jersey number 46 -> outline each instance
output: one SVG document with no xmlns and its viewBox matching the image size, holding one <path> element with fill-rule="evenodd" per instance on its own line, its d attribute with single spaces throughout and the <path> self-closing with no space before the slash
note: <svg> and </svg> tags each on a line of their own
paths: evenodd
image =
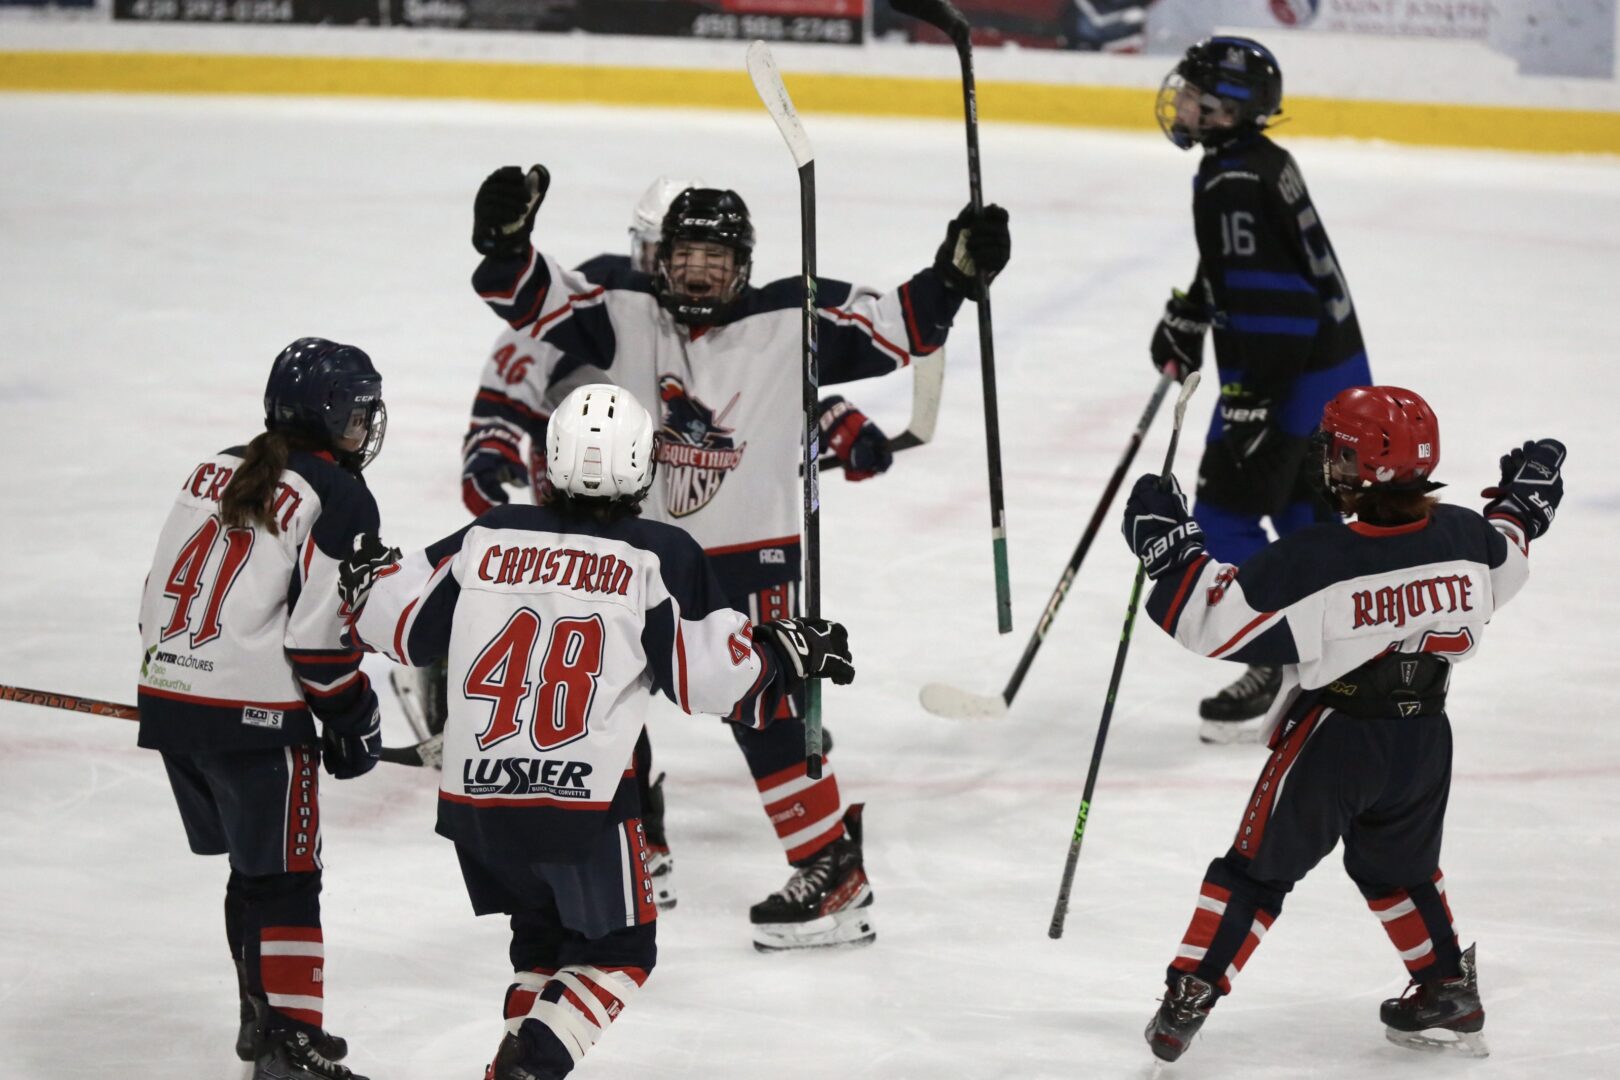
<svg viewBox="0 0 1620 1080">
<path fill-rule="evenodd" d="M 469 668 L 462 689 L 467 698 L 491 701 L 490 721 L 476 741 L 484 751 L 529 728 L 533 747 L 542 752 L 551 751 L 587 735 L 589 716 L 603 662 L 605 632 L 601 616 L 556 619 L 542 641 L 542 620 L 533 610 L 521 608 L 480 652 Z M 536 664 L 533 655 L 542 644 L 544 649 Z"/>
</svg>

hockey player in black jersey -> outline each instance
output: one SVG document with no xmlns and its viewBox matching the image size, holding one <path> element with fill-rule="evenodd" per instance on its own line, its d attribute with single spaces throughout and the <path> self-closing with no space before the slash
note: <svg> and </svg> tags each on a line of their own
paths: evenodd
<svg viewBox="0 0 1620 1080">
<path fill-rule="evenodd" d="M 596 383 L 576 389 L 558 406 L 547 432 L 547 505 L 498 507 L 452 535 L 394 565 L 374 538 L 344 565 L 346 601 L 362 607 L 355 634 L 401 663 L 423 664 L 448 655 L 451 685 L 437 830 L 454 843 L 474 913 L 511 915 L 513 980 L 505 995 L 506 1032 L 488 1074 L 494 1080 L 558 1080 L 570 1072 L 644 983 L 656 961 L 656 910 L 634 771 L 634 747 L 643 728 L 649 691 L 662 694 L 687 713 L 709 713 L 743 724 L 770 725 L 780 702 L 812 677 L 848 684 L 855 675 L 844 628 L 827 620 L 783 618 L 755 623 L 729 605 L 709 559 L 684 530 L 638 516 L 656 470 L 653 421 L 628 390 Z"/>
<path fill-rule="evenodd" d="M 215 454 L 195 466 L 180 490 L 158 543 L 140 607 L 144 656 L 138 686 L 139 745 L 161 752 L 190 846 L 198 855 L 228 854 L 230 873 L 224 901 L 226 936 L 237 969 L 241 1014 L 236 1053 L 255 1064 L 254 1080 L 364 1080 L 335 1062 L 347 1054 L 346 1042 L 322 1030 L 324 1001 L 319 766 L 341 780 L 369 772 L 382 751 L 377 701 L 355 650 L 342 644 L 346 612 L 339 601 L 338 566 L 360 534 L 377 532 L 378 510 L 359 472 L 379 450 L 386 424 L 380 377 L 364 351 L 321 338 L 294 341 L 276 358 L 266 387 L 264 430 L 246 445 Z"/>
<path fill-rule="evenodd" d="M 1294 159 L 1266 136 L 1266 128 L 1282 107 L 1282 77 L 1276 59 L 1262 44 L 1246 38 L 1217 36 L 1193 45 L 1163 83 L 1157 103 L 1160 126 L 1179 148 L 1203 147 L 1192 202 L 1200 262 L 1189 290 L 1174 293 L 1153 335 L 1150 355 L 1160 371 L 1171 365 L 1184 376 L 1201 365 L 1204 336 L 1212 327 L 1221 388 L 1199 472 L 1194 512 L 1213 554 L 1233 564 L 1240 564 L 1268 543 L 1264 519 L 1280 537 L 1332 515 L 1312 489 L 1306 447 L 1324 406 L 1339 390 L 1372 382 L 1356 314 L 1344 275 Z M 1201 738 L 1208 743 L 1253 740 L 1281 681 L 1277 665 L 1256 663 L 1227 688 L 1200 703 Z"/>
<path fill-rule="evenodd" d="M 1272 747 L 1227 853 L 1209 864 L 1189 927 L 1166 973 L 1166 996 L 1144 1033 L 1156 1057 L 1176 1061 L 1279 915 L 1288 891 L 1342 841 L 1345 867 L 1407 966 L 1409 993 L 1383 1003 L 1380 1013 L 1389 1040 L 1403 1046 L 1486 1054 L 1474 948 L 1460 949 L 1439 856 L 1451 775 L 1451 728 L 1445 707 L 1452 666 L 1474 656 L 1491 616 L 1517 593 L 1528 576 L 1528 546 L 1549 529 L 1562 496 L 1563 446 L 1552 438 L 1526 443 L 1502 457 L 1500 485 L 1486 490 L 1484 514 L 1440 503 L 1429 494 L 1440 458 L 1440 432 L 1434 414 L 1417 394 L 1394 387 L 1358 387 L 1339 393 L 1323 410 L 1316 467 L 1335 509 L 1355 518 L 1352 524 L 1326 523 L 1291 533 L 1236 566 L 1212 559 L 1179 491 L 1161 489 L 1157 477 L 1141 477 L 1126 504 L 1125 536 L 1155 582 L 1144 610 L 1152 620 L 1192 652 L 1233 661 L 1279 665 L 1284 683 L 1270 714 Z"/>
</svg>

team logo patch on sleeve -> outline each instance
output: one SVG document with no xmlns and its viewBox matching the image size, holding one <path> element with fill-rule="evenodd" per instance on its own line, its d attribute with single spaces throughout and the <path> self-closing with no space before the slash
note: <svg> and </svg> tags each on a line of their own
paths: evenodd
<svg viewBox="0 0 1620 1080">
<path fill-rule="evenodd" d="M 664 488 L 667 509 L 673 518 L 687 516 L 702 509 L 717 495 L 727 475 L 739 466 L 747 444 L 737 446 L 732 436 L 735 429 L 723 427 L 722 422 L 736 402 L 735 397 L 717 417 L 712 408 L 688 393 L 683 381 L 674 375 L 662 375 L 659 384 L 663 413 L 655 454 L 665 476 Z"/>
</svg>

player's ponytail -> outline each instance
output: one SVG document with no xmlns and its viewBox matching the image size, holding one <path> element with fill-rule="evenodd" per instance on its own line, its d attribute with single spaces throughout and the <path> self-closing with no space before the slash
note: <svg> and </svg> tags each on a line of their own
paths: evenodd
<svg viewBox="0 0 1620 1080">
<path fill-rule="evenodd" d="M 279 532 L 272 510 L 272 502 L 283 471 L 286 467 L 290 448 L 287 438 L 282 432 L 266 431 L 256 437 L 246 446 L 241 464 L 237 467 L 226 486 L 220 500 L 220 518 L 227 527 L 236 528 L 262 525 L 272 536 Z"/>
</svg>

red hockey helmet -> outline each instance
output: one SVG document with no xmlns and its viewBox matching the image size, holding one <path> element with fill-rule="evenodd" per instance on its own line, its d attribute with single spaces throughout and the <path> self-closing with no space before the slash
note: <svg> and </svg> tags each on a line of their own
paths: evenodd
<svg viewBox="0 0 1620 1080">
<path fill-rule="evenodd" d="M 1428 491 L 1441 486 L 1431 479 L 1440 459 L 1439 425 L 1435 414 L 1422 397 L 1406 389 L 1388 386 L 1346 388 L 1325 406 L 1321 423 L 1324 479 L 1329 488 L 1354 490 L 1375 487 L 1396 490 Z"/>
</svg>

